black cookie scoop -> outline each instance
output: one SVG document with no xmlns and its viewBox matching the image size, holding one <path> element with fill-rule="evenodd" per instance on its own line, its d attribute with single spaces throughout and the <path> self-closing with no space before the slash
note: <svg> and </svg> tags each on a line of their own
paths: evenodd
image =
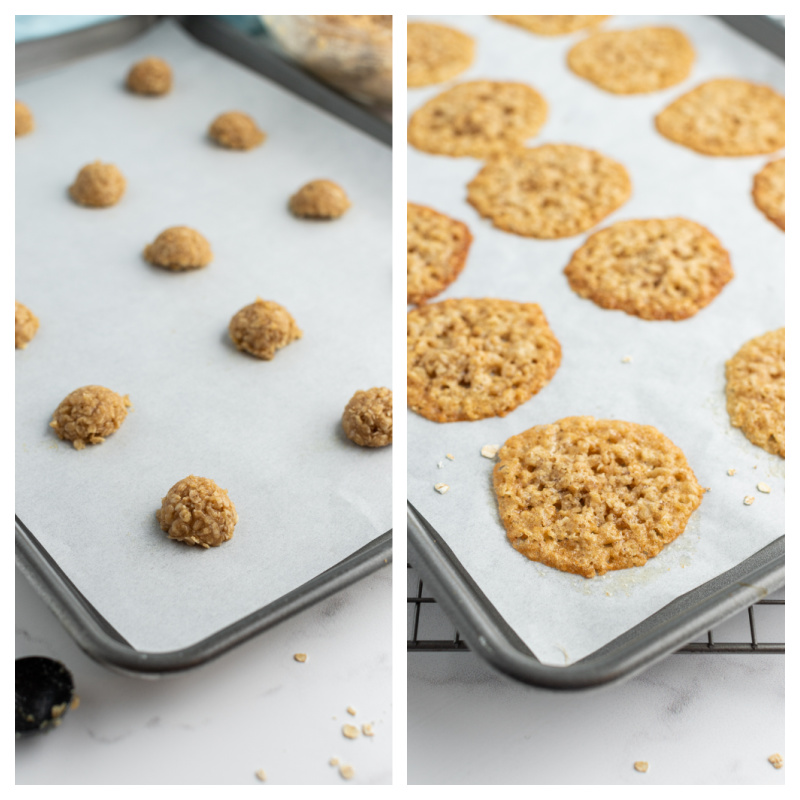
<svg viewBox="0 0 800 800">
<path fill-rule="evenodd" d="M 16 738 L 24 738 L 57 727 L 73 703 L 74 693 L 73 677 L 63 664 L 46 657 L 33 656 L 19 659 L 15 663 L 15 724 Z"/>
</svg>

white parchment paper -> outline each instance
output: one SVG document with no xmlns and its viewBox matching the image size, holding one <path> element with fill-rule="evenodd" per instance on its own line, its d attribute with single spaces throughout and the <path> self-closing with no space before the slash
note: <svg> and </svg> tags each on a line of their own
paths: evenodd
<svg viewBox="0 0 800 800">
<path fill-rule="evenodd" d="M 750 194 L 754 174 L 773 157 L 715 158 L 698 155 L 663 138 L 654 129 L 654 115 L 694 85 L 714 77 L 737 76 L 784 89 L 784 63 L 715 19 L 702 16 L 613 16 L 606 28 L 627 28 L 645 24 L 672 24 L 689 34 L 698 56 L 690 78 L 679 86 L 650 95 L 616 97 L 571 74 L 566 64 L 566 52 L 581 36 L 539 37 L 487 17 L 434 17 L 475 37 L 476 62 L 458 81 L 481 78 L 527 81 L 542 93 L 550 106 L 549 120 L 531 144 L 566 142 L 593 148 L 624 163 L 632 176 L 633 197 L 598 228 L 623 219 L 683 216 L 707 226 L 730 251 L 736 277 L 709 307 L 684 322 L 651 322 L 601 308 L 571 292 L 562 269 L 588 234 L 554 241 L 527 239 L 495 229 L 466 203 L 466 186 L 482 165 L 476 159 L 436 157 L 408 148 L 409 199 L 451 215 L 469 224 L 475 239 L 463 275 L 436 300 L 451 297 L 494 297 L 540 303 L 563 347 L 562 366 L 546 389 L 504 418 L 439 425 L 409 412 L 408 498 L 440 533 L 492 603 L 542 662 L 555 665 L 569 664 L 595 651 L 675 598 L 736 565 L 783 533 L 784 461 L 754 446 L 728 422 L 724 393 L 724 364 L 749 338 L 784 325 L 784 234 L 754 207 Z M 512 434 L 571 415 L 589 415 L 655 425 L 683 450 L 702 485 L 711 488 L 680 538 L 644 566 L 588 580 L 531 562 L 507 545 L 492 487 L 493 462 L 479 456 L 483 444 L 501 444 Z M 409 90 L 409 113 L 443 89 Z M 771 486 L 771 495 L 756 491 L 759 480 Z M 451 487 L 441 496 L 432 487 L 440 481 Z M 752 506 L 743 505 L 745 495 L 756 496 Z"/>
<path fill-rule="evenodd" d="M 191 645 L 311 579 L 391 527 L 391 448 L 358 448 L 340 430 L 341 411 L 355 390 L 390 384 L 391 150 L 250 71 L 198 44 L 169 22 L 121 48 L 17 85 L 17 97 L 29 105 L 37 121 L 34 134 L 16 141 L 16 296 L 42 320 L 32 345 L 16 354 L 16 512 L 88 599 L 139 650 L 164 651 Z M 241 518 L 231 542 L 206 551 L 167 540 L 154 517 L 162 497 L 174 482 L 192 473 L 211 478 L 228 490 Z M 47 425 L 63 396 L 85 384 L 100 384 L 130 396 L 134 408 L 121 428 L 103 444 L 79 452 L 57 439 Z M 283 303 L 294 316 L 304 335 L 267 363 L 235 350 L 226 332 L 231 315 L 258 296 Z M 215 255 L 211 266 L 193 273 L 171 273 L 146 264 L 141 250 L 168 226 L 191 225 L 208 237 Z M 96 159 L 117 164 L 129 183 L 118 206 L 97 210 L 78 207 L 66 191 L 81 166 Z M 287 213 L 287 198 L 306 181 L 323 177 L 338 181 L 351 197 L 352 209 L 336 222 L 301 221 Z M 269 136 L 264 145 L 247 153 L 224 150 L 206 140 L 207 126 L 227 109 L 249 112 Z M 129 65 L 146 55 L 162 55 L 174 68 L 175 85 L 171 95 L 156 99 L 133 96 L 122 88 Z"/>
</svg>

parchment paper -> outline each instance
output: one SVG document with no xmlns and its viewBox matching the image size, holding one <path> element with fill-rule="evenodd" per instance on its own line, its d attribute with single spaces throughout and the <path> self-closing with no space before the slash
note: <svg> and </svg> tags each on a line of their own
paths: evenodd
<svg viewBox="0 0 800 800">
<path fill-rule="evenodd" d="M 457 80 L 482 78 L 527 81 L 542 93 L 550 105 L 549 119 L 531 145 L 564 141 L 599 150 L 626 165 L 633 181 L 633 197 L 598 227 L 626 219 L 683 216 L 707 226 L 729 250 L 736 277 L 710 305 L 691 319 L 679 322 L 648 322 L 579 298 L 569 287 L 562 270 L 588 234 L 552 241 L 528 239 L 496 230 L 466 203 L 466 186 L 482 165 L 475 159 L 430 156 L 408 147 L 409 199 L 447 213 L 469 224 L 475 239 L 463 274 L 439 297 L 496 297 L 540 304 L 563 347 L 562 365 L 549 386 L 506 417 L 464 423 L 436 424 L 409 411 L 408 498 L 441 535 L 504 618 L 543 663 L 563 666 L 590 654 L 682 594 L 736 565 L 783 533 L 784 461 L 754 446 L 728 422 L 724 392 L 724 363 L 750 338 L 784 325 L 784 234 L 755 208 L 750 195 L 753 177 L 773 156 L 714 158 L 702 156 L 662 138 L 654 129 L 653 116 L 690 88 L 712 77 L 736 76 L 784 88 L 784 63 L 716 20 L 701 16 L 621 16 L 610 19 L 607 28 L 628 28 L 646 24 L 672 24 L 689 34 L 698 58 L 688 81 L 654 95 L 612 96 L 569 72 L 565 54 L 581 36 L 539 37 L 487 17 L 434 17 L 473 36 L 478 44 L 475 64 Z M 483 444 L 501 444 L 512 434 L 571 415 L 589 415 L 655 425 L 683 450 L 701 485 L 710 488 L 682 536 L 644 567 L 614 572 L 589 580 L 531 562 L 507 544 L 490 480 L 494 462 L 479 456 Z M 409 113 L 443 89 L 409 90 Z M 771 495 L 756 491 L 759 480 L 771 486 Z M 440 481 L 451 487 L 441 496 L 432 487 Z M 756 496 L 752 506 L 742 505 L 745 495 Z"/>
<path fill-rule="evenodd" d="M 193 40 L 169 22 L 124 47 L 17 85 L 17 97 L 30 105 L 36 120 L 36 132 L 16 142 L 16 296 L 42 320 L 39 333 L 27 349 L 16 353 L 16 512 L 88 599 L 138 650 L 163 651 L 191 645 L 311 579 L 391 527 L 391 448 L 358 448 L 340 433 L 341 412 L 355 390 L 390 384 L 391 150 Z M 154 517 L 162 497 L 176 481 L 192 473 L 211 478 L 228 490 L 240 517 L 232 541 L 205 551 L 168 540 Z M 134 408 L 118 432 L 101 445 L 78 452 L 47 428 L 57 404 L 74 388 L 98 383 L 130 396 Z M 295 318 L 304 335 L 267 362 L 236 351 L 226 332 L 231 315 L 258 296 L 282 303 Z M 141 250 L 168 226 L 194 226 L 210 240 L 215 260 L 204 270 L 174 274 L 146 264 Z M 70 201 L 66 191 L 81 166 L 98 158 L 118 165 L 129 185 L 118 206 L 98 210 L 82 208 Z M 352 200 L 352 209 L 336 222 L 297 221 L 286 209 L 289 196 L 308 180 L 323 177 L 340 182 Z M 227 109 L 249 112 L 269 136 L 264 146 L 248 152 L 225 151 L 205 139 L 209 122 Z M 131 63 L 147 55 L 162 55 L 174 68 L 175 84 L 172 94 L 157 99 L 132 96 L 122 86 Z"/>
</svg>

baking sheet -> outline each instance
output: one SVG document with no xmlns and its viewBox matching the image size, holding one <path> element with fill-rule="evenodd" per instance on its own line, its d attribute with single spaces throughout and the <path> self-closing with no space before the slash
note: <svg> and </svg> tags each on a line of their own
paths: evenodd
<svg viewBox="0 0 800 800">
<path fill-rule="evenodd" d="M 26 350 L 16 352 L 16 512 L 83 594 L 136 650 L 163 652 L 189 646 L 275 600 L 335 564 L 391 527 L 391 448 L 367 449 L 352 445 L 340 431 L 341 411 L 355 390 L 390 384 L 391 149 L 190 39 L 175 23 L 163 23 L 127 46 L 16 85 L 17 97 L 32 107 L 36 132 L 16 142 L 16 296 L 39 316 L 42 328 Z M 170 485 L 191 473 L 209 477 L 228 490 L 241 518 L 232 541 L 205 551 L 168 541 L 154 515 Z M 47 425 L 59 401 L 76 387 L 95 383 L 129 394 L 134 408 L 121 428 L 102 445 L 78 452 L 55 437 Z M 282 302 L 294 316 L 304 335 L 266 363 L 235 350 L 226 331 L 231 315 L 258 296 Z M 215 257 L 209 268 L 189 273 L 170 273 L 144 263 L 141 250 L 164 228 L 181 223 L 197 228 L 210 240 Z M 118 206 L 97 210 L 77 207 L 65 193 L 80 167 L 96 159 L 117 164 L 129 183 Z M 346 188 L 353 205 L 346 217 L 331 223 L 296 220 L 286 211 L 287 198 L 309 179 L 329 177 Z M 237 109 L 249 112 L 269 135 L 264 146 L 249 152 L 226 151 L 205 139 L 207 126 L 220 112 Z M 170 96 L 156 99 L 135 97 L 122 88 L 129 65 L 147 55 L 164 56 L 174 68 L 175 86 Z"/>
<path fill-rule="evenodd" d="M 653 116 L 693 86 L 713 77 L 737 76 L 784 89 L 784 63 L 712 17 L 616 16 L 604 28 L 628 28 L 646 24 L 672 24 L 692 39 L 698 57 L 690 78 L 679 86 L 650 95 L 616 97 L 573 75 L 566 65 L 566 52 L 581 36 L 539 37 L 490 18 L 458 15 L 425 17 L 460 29 L 476 38 L 476 61 L 457 81 L 485 78 L 527 81 L 542 93 L 550 105 L 549 119 L 531 145 L 561 141 L 594 148 L 626 165 L 634 185 L 631 199 L 594 230 L 623 219 L 683 216 L 707 226 L 730 252 L 736 277 L 712 304 L 687 321 L 651 322 L 601 308 L 571 292 L 562 269 L 589 234 L 551 241 L 522 238 L 495 229 L 466 202 L 466 186 L 482 165 L 477 159 L 436 157 L 408 147 L 408 200 L 433 207 L 469 224 L 475 240 L 461 277 L 436 299 L 485 296 L 540 303 L 563 348 L 562 365 L 547 388 L 507 416 L 475 422 L 437 424 L 409 411 L 408 497 L 441 535 L 496 609 L 544 664 L 568 665 L 592 653 L 684 593 L 731 568 L 784 533 L 784 461 L 757 448 L 729 424 L 724 397 L 724 363 L 750 338 L 784 325 L 784 234 L 754 207 L 750 194 L 754 174 L 777 155 L 711 159 L 669 142 L 654 131 Z M 681 537 L 643 567 L 615 572 L 589 580 L 531 562 L 507 545 L 492 487 L 493 462 L 480 456 L 483 444 L 501 444 L 512 434 L 571 415 L 589 415 L 655 425 L 683 450 L 701 485 L 711 488 Z M 409 90 L 409 114 L 445 87 Z M 758 481 L 769 483 L 771 494 L 756 491 Z M 441 496 L 432 487 L 440 481 L 450 486 Z M 756 497 L 752 506 L 743 505 L 745 495 Z"/>
</svg>

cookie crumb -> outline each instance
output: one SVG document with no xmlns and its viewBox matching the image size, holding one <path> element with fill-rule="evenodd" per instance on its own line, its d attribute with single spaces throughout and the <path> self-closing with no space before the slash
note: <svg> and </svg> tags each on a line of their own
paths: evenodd
<svg viewBox="0 0 800 800">
<path fill-rule="evenodd" d="M 348 765 L 342 765 L 339 770 L 341 777 L 347 780 L 351 780 L 354 776 L 354 770 L 352 766 Z"/>
<path fill-rule="evenodd" d="M 642 761 L 638 761 L 634 763 L 634 769 L 639 772 L 644 773 L 648 771 L 649 767 L 649 763 Z"/>
<path fill-rule="evenodd" d="M 348 706 L 346 710 L 348 714 L 352 715 L 350 716 L 355 716 L 357 712 L 356 711 L 352 706 Z"/>
<path fill-rule="evenodd" d="M 449 485 L 442 483 L 438 483 L 434 485 L 434 488 L 438 493 L 442 494 L 446 493 L 449 489 Z"/>
<path fill-rule="evenodd" d="M 446 456 L 447 459 L 453 461 L 455 458 L 455 456 L 451 454 L 447 453 Z"/>
<path fill-rule="evenodd" d="M 492 459 L 496 456 L 499 449 L 499 445 L 484 445 L 481 449 L 480 454 L 484 457 L 488 459 Z"/>
<path fill-rule="evenodd" d="M 743 502 L 744 504 L 749 506 L 753 504 L 755 499 L 753 496 L 745 496 Z"/>
<path fill-rule="evenodd" d="M 730 476 L 732 476 L 736 474 L 736 469 L 732 468 L 731 468 L 727 470 L 727 474 Z"/>
<path fill-rule="evenodd" d="M 340 762 L 338 758 L 336 757 L 331 757 L 329 761 L 329 765 L 332 766 L 338 766 Z"/>
<path fill-rule="evenodd" d="M 775 769 L 782 769 L 784 762 L 782 757 L 779 753 L 775 753 L 768 757 L 767 761 L 768 760 L 772 765 Z"/>
<path fill-rule="evenodd" d="M 632 361 L 632 357 L 629 355 L 627 355 L 622 358 L 622 363 L 631 363 Z"/>
<path fill-rule="evenodd" d="M 762 493 L 769 494 L 771 491 L 771 487 L 767 484 L 763 482 L 759 482 L 756 486 L 757 490 Z"/>
<path fill-rule="evenodd" d="M 362 731 L 363 735 L 369 737 L 374 736 L 374 731 L 372 725 L 368 723 L 362 724 Z"/>
<path fill-rule="evenodd" d="M 437 467 L 440 469 L 444 468 L 444 461 L 440 461 L 437 463 Z"/>
<path fill-rule="evenodd" d="M 262 782 L 266 782 L 267 778 L 265 771 L 262 769 L 258 769 L 255 773 L 256 778 L 260 781 Z"/>
<path fill-rule="evenodd" d="M 351 739 L 356 739 L 359 735 L 359 729 L 355 726 L 350 724 L 346 724 L 342 726 L 342 732 L 345 737 Z"/>
<path fill-rule="evenodd" d="M 294 660 L 301 663 L 305 663 L 307 660 L 307 654 L 305 653 L 298 653 L 294 654 Z"/>
</svg>

